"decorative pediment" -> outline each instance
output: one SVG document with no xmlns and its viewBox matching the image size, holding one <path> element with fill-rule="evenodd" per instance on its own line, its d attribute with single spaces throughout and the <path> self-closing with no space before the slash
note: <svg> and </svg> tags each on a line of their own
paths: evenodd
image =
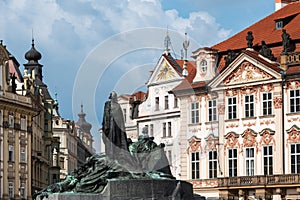
<svg viewBox="0 0 300 200">
<path fill-rule="evenodd" d="M 175 60 L 174 63 L 171 64 L 164 56 L 162 56 L 159 61 L 154 70 L 149 80 L 148 84 L 158 84 L 162 82 L 172 81 L 177 79 L 179 80 L 183 79 L 181 77 L 172 65 L 176 64 L 176 62 Z M 178 66 L 176 65 L 177 67 L 178 69 Z"/>
<path fill-rule="evenodd" d="M 243 147 L 250 147 L 257 146 L 256 138 L 257 134 L 257 133 L 253 131 L 254 130 L 247 128 L 249 129 L 246 129 L 242 135 L 243 139 Z"/>
<path fill-rule="evenodd" d="M 287 144 L 290 143 L 299 143 L 300 141 L 300 128 L 298 126 L 294 125 L 289 129 L 287 130 L 288 136 L 287 140 Z"/>
<path fill-rule="evenodd" d="M 205 151 L 208 150 L 216 150 L 217 148 L 218 143 L 219 145 L 218 138 L 219 137 L 215 137 L 213 134 L 209 134 L 211 135 L 208 135 L 208 137 L 204 139 L 206 140 Z"/>
<path fill-rule="evenodd" d="M 259 133 L 261 137 L 260 142 L 260 144 L 263 144 L 268 145 L 272 143 L 273 143 L 275 147 L 275 140 L 273 136 L 275 133 L 276 132 L 268 128 L 267 128 L 265 129 L 264 129 Z"/>
<path fill-rule="evenodd" d="M 272 77 L 272 76 L 261 69 L 255 66 L 251 63 L 247 61 L 244 61 L 228 76 L 224 79 L 223 84 L 224 85 L 231 85 L 235 84 L 244 83 L 250 82 L 264 80 L 273 78 Z"/>
<path fill-rule="evenodd" d="M 196 137 L 197 136 L 193 136 L 188 140 L 189 142 L 189 146 L 187 150 L 188 155 L 190 152 L 194 152 L 198 151 L 202 153 L 201 139 Z"/>
<path fill-rule="evenodd" d="M 224 138 L 226 139 L 225 142 L 224 149 L 225 151 L 227 147 L 233 148 L 235 147 L 239 147 L 238 139 L 239 135 L 234 132 L 230 132 L 226 134 Z"/>
</svg>

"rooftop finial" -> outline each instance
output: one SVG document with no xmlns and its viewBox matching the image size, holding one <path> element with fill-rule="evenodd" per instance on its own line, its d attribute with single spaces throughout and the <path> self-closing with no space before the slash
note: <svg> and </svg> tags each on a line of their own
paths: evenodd
<svg viewBox="0 0 300 200">
<path fill-rule="evenodd" d="M 183 47 L 185 51 L 185 60 L 187 60 L 187 50 L 189 46 L 189 41 L 187 37 L 187 33 L 185 33 L 185 41 L 183 43 Z"/>
<path fill-rule="evenodd" d="M 3 40 L 0 40 L 0 45 L 4 44 L 3 43 Z"/>
<path fill-rule="evenodd" d="M 183 43 L 183 47 L 185 51 L 185 57 L 183 67 L 182 75 L 186 77 L 187 75 L 188 77 L 187 64 L 187 50 L 189 46 L 189 40 L 187 38 L 187 33 L 185 33 L 185 41 Z"/>
<path fill-rule="evenodd" d="M 32 46 L 34 46 L 34 41 L 33 28 L 32 29 Z"/>
<path fill-rule="evenodd" d="M 168 31 L 168 27 L 167 30 L 164 42 L 165 49 L 165 53 L 168 54 L 169 54 L 169 50 L 171 50 L 169 48 L 171 44 L 171 42 Z"/>
<path fill-rule="evenodd" d="M 81 102 L 81 113 L 83 113 L 83 104 Z"/>
</svg>

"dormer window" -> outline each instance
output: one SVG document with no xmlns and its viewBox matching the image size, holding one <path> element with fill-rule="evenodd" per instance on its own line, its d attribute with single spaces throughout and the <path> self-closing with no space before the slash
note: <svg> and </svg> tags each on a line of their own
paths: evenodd
<svg viewBox="0 0 300 200">
<path fill-rule="evenodd" d="M 279 30 L 283 28 L 283 22 L 281 19 L 280 21 L 276 21 L 276 30 Z"/>
<path fill-rule="evenodd" d="M 207 70 L 207 61 L 206 60 L 202 60 L 200 63 L 201 70 L 202 72 L 206 72 Z"/>
</svg>

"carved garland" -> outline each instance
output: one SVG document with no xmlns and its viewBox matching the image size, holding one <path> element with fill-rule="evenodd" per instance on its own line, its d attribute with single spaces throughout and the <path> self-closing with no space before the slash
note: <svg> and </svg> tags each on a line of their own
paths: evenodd
<svg viewBox="0 0 300 200">
<path fill-rule="evenodd" d="M 274 97 L 273 101 L 274 103 L 274 108 L 276 109 L 280 109 L 282 105 L 282 97 Z"/>
<path fill-rule="evenodd" d="M 300 87 L 300 81 L 292 81 L 288 83 L 288 89 L 296 89 Z"/>
</svg>

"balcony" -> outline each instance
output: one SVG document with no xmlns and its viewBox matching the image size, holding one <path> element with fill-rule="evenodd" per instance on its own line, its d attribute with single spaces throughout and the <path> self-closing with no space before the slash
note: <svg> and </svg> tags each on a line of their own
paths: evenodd
<svg viewBox="0 0 300 200">
<path fill-rule="evenodd" d="M 282 187 L 287 186 L 291 186 L 291 185 L 295 186 L 298 184 L 300 187 L 300 174 L 286 174 L 284 175 L 279 175 L 263 176 L 265 175 L 257 176 L 250 176 L 234 177 L 218 178 L 218 187 L 233 187 L 231 188 L 237 187 L 241 188 L 242 187 L 249 187 L 253 186 L 257 187 L 261 186 L 262 187 L 276 187 L 280 185 Z"/>
</svg>

